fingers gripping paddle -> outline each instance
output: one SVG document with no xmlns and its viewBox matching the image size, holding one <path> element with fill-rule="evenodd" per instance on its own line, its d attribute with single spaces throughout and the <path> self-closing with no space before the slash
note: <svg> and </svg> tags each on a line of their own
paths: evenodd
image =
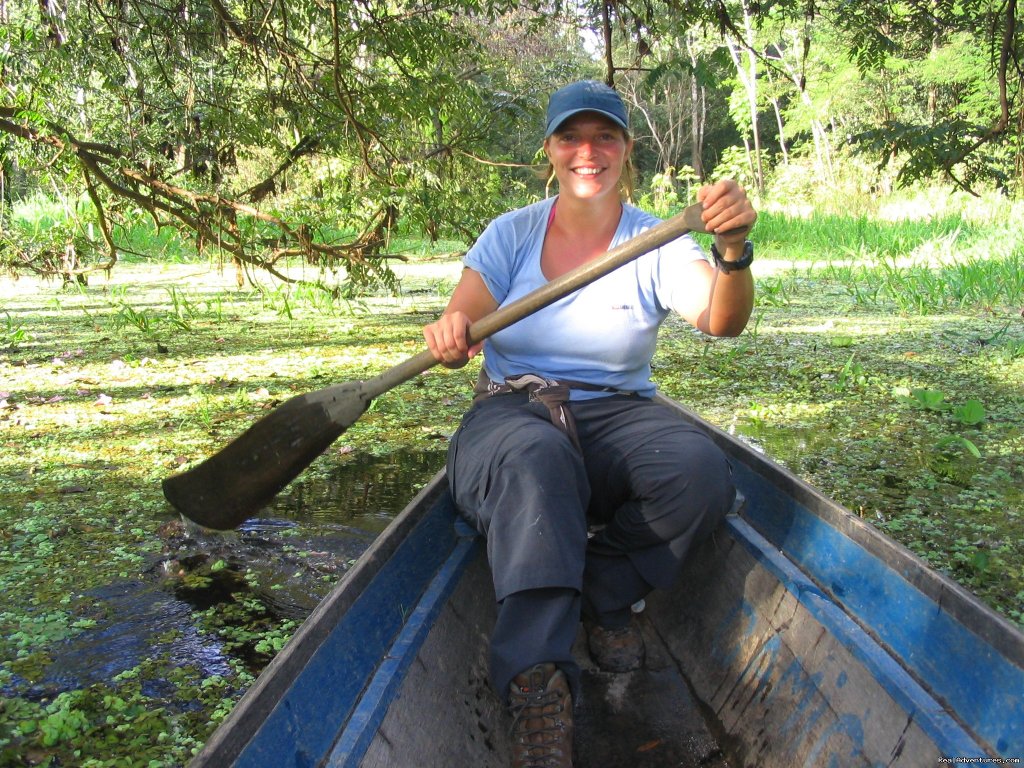
<svg viewBox="0 0 1024 768">
<path fill-rule="evenodd" d="M 191 469 L 162 480 L 164 496 L 180 512 L 201 526 L 223 530 L 234 528 L 267 504 L 364 413 L 374 398 L 436 365 L 437 361 L 428 349 L 369 380 L 340 384 L 289 399 L 253 425 L 218 452 Z M 671 218 L 473 323 L 468 330 L 472 344 L 488 337 L 646 253 L 690 231 L 705 231 L 701 216 L 702 206 L 697 203 Z"/>
</svg>

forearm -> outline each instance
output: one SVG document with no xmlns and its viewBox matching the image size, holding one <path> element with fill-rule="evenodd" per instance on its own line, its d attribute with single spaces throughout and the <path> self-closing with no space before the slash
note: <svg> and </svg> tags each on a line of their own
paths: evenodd
<svg viewBox="0 0 1024 768">
<path fill-rule="evenodd" d="M 442 315 L 451 315 L 459 312 L 464 313 L 473 322 L 496 310 L 498 305 L 487 289 L 482 277 L 474 270 L 465 268 L 457 285 Z"/>
<path fill-rule="evenodd" d="M 712 265 L 707 267 L 708 281 L 707 305 L 697 325 L 702 331 L 714 336 L 737 336 L 744 330 L 752 311 L 754 299 L 754 285 L 748 259 L 744 263 L 746 241 L 742 237 L 730 236 L 716 236 L 713 251 L 715 257 Z"/>
<path fill-rule="evenodd" d="M 716 233 L 714 249 L 717 253 L 714 266 L 704 265 L 708 288 L 707 299 L 696 324 L 701 331 L 716 336 L 737 336 L 744 330 L 752 311 L 754 299 L 754 284 L 747 259 L 744 265 L 729 269 L 728 265 L 743 261 L 747 238 L 758 217 L 744 190 L 731 180 L 724 180 L 698 190 L 698 198 L 704 205 L 702 216 L 708 232 Z"/>
<path fill-rule="evenodd" d="M 754 282 L 749 268 L 727 273 L 716 267 L 712 279 L 707 310 L 700 329 L 712 336 L 737 336 L 744 330 L 752 312 L 754 301 Z M 723 253 L 723 257 L 733 261 L 730 256 Z"/>
</svg>

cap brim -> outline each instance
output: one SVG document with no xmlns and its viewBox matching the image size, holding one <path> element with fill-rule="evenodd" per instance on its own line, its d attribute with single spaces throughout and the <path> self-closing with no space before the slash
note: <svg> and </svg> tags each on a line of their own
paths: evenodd
<svg viewBox="0 0 1024 768">
<path fill-rule="evenodd" d="M 628 133 L 629 129 L 622 119 L 610 112 L 598 108 L 590 107 L 585 107 L 566 111 L 559 114 L 554 118 L 548 122 L 545 138 L 549 137 L 567 120 L 574 115 L 585 112 L 591 112 L 599 114 L 609 119 Z"/>
</svg>

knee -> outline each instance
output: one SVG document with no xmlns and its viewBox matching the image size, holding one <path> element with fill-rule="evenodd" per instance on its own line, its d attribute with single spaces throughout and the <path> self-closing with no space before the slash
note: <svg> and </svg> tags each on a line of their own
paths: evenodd
<svg viewBox="0 0 1024 768">
<path fill-rule="evenodd" d="M 709 442 L 704 448 L 699 462 L 693 468 L 683 472 L 686 487 L 684 492 L 700 506 L 719 517 L 725 514 L 732 505 L 735 495 L 735 487 L 732 476 L 732 470 L 726 457 L 717 447 Z"/>
<path fill-rule="evenodd" d="M 658 487 L 648 496 L 648 502 L 653 508 L 648 518 L 662 538 L 670 539 L 696 532 L 698 539 L 712 531 L 732 507 L 736 492 L 729 464 L 723 453 L 710 441 L 660 480 Z"/>
<path fill-rule="evenodd" d="M 732 507 L 736 492 L 732 477 L 732 470 L 724 454 L 713 444 L 708 441 L 708 445 L 703 448 L 699 462 L 691 465 L 680 473 L 681 486 L 679 490 L 680 507 L 698 510 L 715 525 Z"/>
<path fill-rule="evenodd" d="M 495 467 L 504 471 L 521 472 L 530 475 L 556 475 L 562 477 L 569 477 L 583 470 L 583 462 L 565 434 L 553 427 L 534 430 L 524 430 L 496 447 L 494 459 Z"/>
<path fill-rule="evenodd" d="M 731 472 L 726 461 L 726 471 L 723 477 L 718 478 L 712 483 L 706 483 L 702 491 L 705 502 L 700 512 L 700 518 L 696 522 L 692 543 L 696 544 L 708 538 L 719 525 L 733 506 L 736 495 L 736 489 L 731 478 Z"/>
<path fill-rule="evenodd" d="M 713 494 L 716 489 L 724 490 L 732 486 L 731 470 L 724 452 L 704 433 L 687 431 L 675 436 L 672 441 L 666 440 L 658 449 L 659 458 L 650 465 L 654 470 L 652 478 L 660 476 L 670 487 L 673 483 L 679 484 L 681 492 L 691 488 Z"/>
</svg>

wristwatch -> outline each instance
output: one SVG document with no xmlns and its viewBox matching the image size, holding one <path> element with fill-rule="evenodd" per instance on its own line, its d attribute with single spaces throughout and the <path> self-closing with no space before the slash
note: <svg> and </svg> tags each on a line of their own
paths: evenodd
<svg viewBox="0 0 1024 768">
<path fill-rule="evenodd" d="M 742 255 L 740 259 L 733 261 L 725 260 L 717 249 L 713 243 L 711 246 L 711 252 L 716 265 L 723 273 L 727 273 L 747 269 L 751 264 L 753 260 L 753 243 L 747 239 L 744 243 Z"/>
</svg>

